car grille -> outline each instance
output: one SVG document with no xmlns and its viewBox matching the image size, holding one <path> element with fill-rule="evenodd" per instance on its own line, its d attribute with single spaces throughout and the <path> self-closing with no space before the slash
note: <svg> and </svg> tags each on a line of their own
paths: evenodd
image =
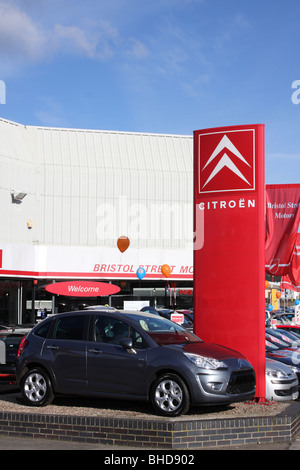
<svg viewBox="0 0 300 470">
<path fill-rule="evenodd" d="M 254 371 L 250 370 L 241 371 L 233 372 L 230 379 L 227 389 L 226 393 L 233 395 L 247 393 L 252 392 L 255 388 L 255 383 L 256 383 Z"/>
<path fill-rule="evenodd" d="M 275 394 L 276 395 L 282 397 L 288 396 L 292 396 L 293 394 L 298 392 L 298 386 L 294 386 L 287 390 L 274 390 Z"/>
<path fill-rule="evenodd" d="M 274 384 L 286 385 L 291 384 L 295 381 L 295 378 L 293 378 L 289 380 L 271 380 L 271 383 Z"/>
</svg>

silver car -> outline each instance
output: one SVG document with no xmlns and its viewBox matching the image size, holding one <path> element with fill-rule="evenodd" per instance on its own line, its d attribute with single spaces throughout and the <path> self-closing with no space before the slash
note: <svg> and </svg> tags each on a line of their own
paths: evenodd
<svg viewBox="0 0 300 470">
<path fill-rule="evenodd" d="M 270 401 L 288 401 L 297 399 L 299 394 L 299 382 L 297 376 L 291 369 L 291 368 L 284 364 L 267 358 L 266 361 L 266 399 Z"/>
</svg>

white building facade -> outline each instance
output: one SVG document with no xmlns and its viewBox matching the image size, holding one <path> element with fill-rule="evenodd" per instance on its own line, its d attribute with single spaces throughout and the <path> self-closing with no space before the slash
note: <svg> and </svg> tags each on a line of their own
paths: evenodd
<svg viewBox="0 0 300 470">
<path fill-rule="evenodd" d="M 83 305 L 109 303 L 122 309 L 126 300 L 143 299 L 170 307 L 171 295 L 173 291 L 172 303 L 179 307 L 190 306 L 193 271 L 193 136 L 133 133 L 129 132 L 51 128 L 28 126 L 0 119 L 0 195 L 2 222 L 0 229 L 0 323 L 27 323 L 39 309 L 47 308 L 48 312 L 79 308 Z M 120 293 L 110 298 L 67 299 L 54 297 L 44 290 L 49 283 L 75 279 L 111 282 L 121 287 Z M 129 248 L 123 253 L 116 247 L 119 236 L 126 236 L 130 241 Z M 171 266 L 171 274 L 167 279 L 160 270 L 163 263 Z M 136 271 L 142 265 L 146 273 L 142 280 L 138 279 Z M 158 291 L 168 293 L 156 299 Z"/>
</svg>

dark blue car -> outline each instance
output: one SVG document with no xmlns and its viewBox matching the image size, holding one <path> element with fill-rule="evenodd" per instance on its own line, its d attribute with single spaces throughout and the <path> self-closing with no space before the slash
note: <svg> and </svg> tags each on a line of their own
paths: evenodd
<svg viewBox="0 0 300 470">
<path fill-rule="evenodd" d="M 191 405 L 202 405 L 225 404 L 253 399 L 255 392 L 255 376 L 253 367 L 242 354 L 224 347 L 205 343 L 193 334 L 175 323 L 159 316 L 141 312 L 103 311 L 89 311 L 65 313 L 49 317 L 36 326 L 27 336 L 21 346 L 21 352 L 17 366 L 17 378 L 26 404 L 39 406 L 50 403 L 57 394 L 119 398 L 138 400 L 150 400 L 156 412 L 166 416 L 177 416 L 186 412 Z"/>
</svg>

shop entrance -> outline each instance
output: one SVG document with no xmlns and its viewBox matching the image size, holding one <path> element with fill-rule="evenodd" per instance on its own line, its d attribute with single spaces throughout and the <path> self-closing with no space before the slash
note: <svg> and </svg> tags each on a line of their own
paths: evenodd
<svg viewBox="0 0 300 470">
<path fill-rule="evenodd" d="M 17 325 L 25 323 L 26 305 L 26 295 L 29 288 L 31 293 L 31 281 L 23 280 L 16 280 L 6 279 L 4 280 L 0 280 L 0 324 L 7 325 Z"/>
</svg>

